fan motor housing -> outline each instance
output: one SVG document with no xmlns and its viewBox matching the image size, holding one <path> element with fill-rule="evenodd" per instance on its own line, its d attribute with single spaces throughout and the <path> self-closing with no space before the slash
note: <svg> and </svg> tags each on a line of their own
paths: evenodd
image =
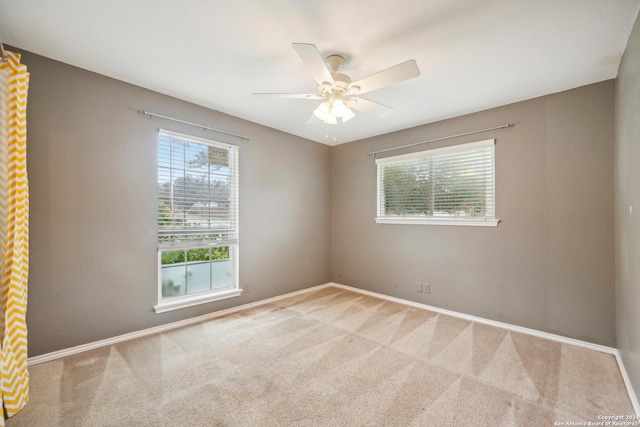
<svg viewBox="0 0 640 427">
<path fill-rule="evenodd" d="M 334 80 L 334 86 L 327 82 L 322 83 L 324 84 L 318 86 L 318 92 L 321 96 L 326 97 L 332 95 L 343 95 L 347 93 L 349 89 L 351 82 L 351 78 L 345 74 L 333 72 L 332 76 Z"/>
</svg>

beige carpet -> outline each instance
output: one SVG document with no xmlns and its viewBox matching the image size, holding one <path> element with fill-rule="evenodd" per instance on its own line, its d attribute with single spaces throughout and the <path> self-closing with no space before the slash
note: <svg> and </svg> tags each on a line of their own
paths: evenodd
<svg viewBox="0 0 640 427">
<path fill-rule="evenodd" d="M 598 415 L 633 414 L 632 406 L 613 356 L 385 301 L 331 287 L 180 329 L 96 350 L 31 367 L 31 400 L 24 410 L 6 423 L 11 426 L 434 426 L 553 426 L 555 421 L 597 421 Z"/>
</svg>

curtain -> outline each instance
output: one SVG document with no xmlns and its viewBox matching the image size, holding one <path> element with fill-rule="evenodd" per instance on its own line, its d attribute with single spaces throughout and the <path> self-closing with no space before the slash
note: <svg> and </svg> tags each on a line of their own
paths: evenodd
<svg viewBox="0 0 640 427">
<path fill-rule="evenodd" d="M 11 417 L 21 410 L 28 401 L 27 335 L 26 320 L 28 265 L 28 193 L 26 159 L 26 112 L 29 77 L 26 66 L 20 63 L 20 55 L 7 51 L 8 62 L 0 62 L 0 274 L 0 398 L 4 412 L 4 417 L 0 417 L 0 425 L 4 425 L 5 417 Z"/>
</svg>

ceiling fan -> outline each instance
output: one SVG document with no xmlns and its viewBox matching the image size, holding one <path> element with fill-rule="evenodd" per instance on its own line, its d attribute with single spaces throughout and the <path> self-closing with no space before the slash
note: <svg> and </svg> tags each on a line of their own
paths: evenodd
<svg viewBox="0 0 640 427">
<path fill-rule="evenodd" d="M 330 55 L 323 59 L 315 44 L 293 43 L 293 47 L 309 70 L 318 84 L 317 94 L 281 93 L 254 93 L 254 96 L 315 100 L 322 101 L 316 109 L 308 123 L 313 123 L 317 119 L 328 124 L 344 123 L 355 116 L 352 109 L 364 112 L 379 117 L 384 117 L 392 112 L 393 108 L 358 96 L 399 82 L 418 77 L 420 72 L 415 60 L 409 60 L 369 76 L 353 82 L 349 76 L 339 72 L 345 64 L 345 58 L 339 55 Z"/>
</svg>

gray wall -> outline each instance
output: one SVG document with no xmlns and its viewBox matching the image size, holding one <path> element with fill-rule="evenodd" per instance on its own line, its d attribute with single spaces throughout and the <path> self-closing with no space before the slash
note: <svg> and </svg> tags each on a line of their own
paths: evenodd
<svg viewBox="0 0 640 427">
<path fill-rule="evenodd" d="M 35 55 L 23 52 L 23 60 L 32 75 L 28 103 L 28 169 L 30 184 L 30 267 L 28 321 L 30 346 L 29 355 L 33 356 L 239 305 L 328 282 L 330 274 L 330 228 L 329 147 L 293 136 Z M 249 291 L 240 297 L 157 315 L 151 309 L 157 301 L 156 202 L 156 140 L 158 127 L 221 140 L 240 145 L 240 249 L 240 285 L 249 284 Z M 159 119 L 152 120 L 136 111 L 143 109 L 248 136 L 253 140 L 246 142 Z"/>
<path fill-rule="evenodd" d="M 640 20 L 636 20 L 620 66 L 616 83 L 616 166 L 615 183 L 616 197 L 615 204 L 616 226 L 615 246 L 616 260 L 616 326 L 618 347 L 636 393 L 640 397 L 640 120 Z"/>
<path fill-rule="evenodd" d="M 331 148 L 25 52 L 23 59 L 31 73 L 28 152 L 31 195 L 31 261 L 28 319 L 31 356 L 126 333 L 333 281 L 475 315 L 608 345 L 615 345 L 613 165 L 614 85 L 611 81 Z M 249 284 L 249 292 L 240 297 L 162 314 L 153 313 L 157 290 L 156 225 L 156 132 L 160 127 L 239 144 L 241 148 L 241 285 Z M 497 228 L 390 225 L 375 225 L 375 165 L 366 153 L 370 151 L 509 122 L 517 124 L 513 129 L 440 143 L 432 147 L 496 137 L 497 175 L 497 212 L 502 221 Z M 135 112 L 144 109 L 251 136 L 248 143 L 148 117 Z M 416 282 L 430 282 L 431 294 L 417 294 Z M 626 310 L 628 322 L 638 313 Z"/>
<path fill-rule="evenodd" d="M 560 93 L 335 147 L 331 150 L 332 281 L 461 312 L 610 346 L 615 346 L 614 257 L 614 81 L 608 81 Z M 496 138 L 497 216 L 502 220 L 497 228 L 485 227 L 398 225 L 378 225 L 374 223 L 376 207 L 376 170 L 374 162 L 366 152 L 497 125 L 514 122 L 515 128 L 431 144 L 432 148 L 446 145 Z M 431 294 L 417 293 L 416 282 L 431 283 Z"/>
</svg>

